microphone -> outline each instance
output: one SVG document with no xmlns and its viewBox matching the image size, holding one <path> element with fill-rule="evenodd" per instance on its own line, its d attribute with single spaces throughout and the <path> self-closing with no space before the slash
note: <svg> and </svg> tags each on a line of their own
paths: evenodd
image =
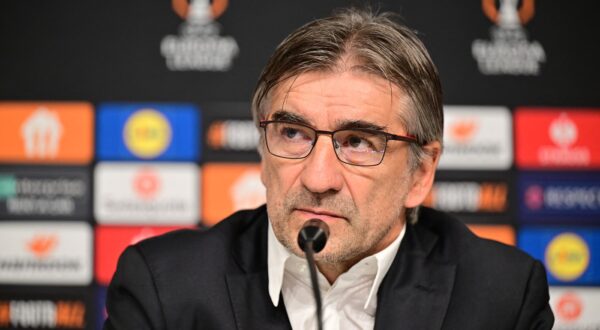
<svg viewBox="0 0 600 330">
<path fill-rule="evenodd" d="M 316 264 L 314 260 L 314 253 L 318 253 L 325 247 L 329 234 L 329 229 L 326 223 L 319 219 L 311 219 L 304 223 L 304 224 L 298 235 L 298 245 L 305 253 L 307 259 L 310 275 L 311 283 L 316 304 L 316 310 L 318 326 L 319 330 L 323 330 L 322 313 L 322 304 L 320 292 L 317 280 L 316 268 Z"/>
<path fill-rule="evenodd" d="M 303 226 L 299 233 L 298 238 L 298 244 L 301 249 L 306 253 L 307 246 L 310 245 L 315 254 L 319 252 L 325 247 L 329 234 L 329 229 L 327 224 L 323 221 L 319 219 L 309 219 Z"/>
</svg>

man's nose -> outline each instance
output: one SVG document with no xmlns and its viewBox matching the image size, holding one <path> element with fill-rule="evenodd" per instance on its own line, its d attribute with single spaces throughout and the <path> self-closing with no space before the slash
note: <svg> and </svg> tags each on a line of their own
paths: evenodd
<svg viewBox="0 0 600 330">
<path fill-rule="evenodd" d="M 344 182 L 342 171 L 344 165 L 338 160 L 333 147 L 333 141 L 330 136 L 324 135 L 319 135 L 311 152 L 308 157 L 304 160 L 304 167 L 301 176 L 301 182 L 308 190 L 314 193 L 325 193 L 331 191 L 337 191 L 341 190 Z"/>
</svg>

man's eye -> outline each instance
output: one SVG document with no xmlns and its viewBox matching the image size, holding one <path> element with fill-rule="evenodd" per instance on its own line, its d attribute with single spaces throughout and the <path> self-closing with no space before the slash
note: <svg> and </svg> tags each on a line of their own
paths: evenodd
<svg viewBox="0 0 600 330">
<path fill-rule="evenodd" d="M 289 139 L 296 137 L 299 133 L 300 132 L 296 129 L 292 128 L 283 128 L 282 131 L 282 135 L 283 135 L 287 138 L 291 138 Z"/>
<path fill-rule="evenodd" d="M 356 135 L 351 135 L 353 136 L 348 136 L 342 144 L 341 143 L 342 147 L 348 148 L 358 152 L 365 151 L 372 151 L 376 150 L 376 148 L 372 142 L 370 140 L 360 136 Z"/>
<path fill-rule="evenodd" d="M 348 145 L 352 147 L 357 148 L 361 147 L 361 143 L 364 147 L 365 146 L 366 141 L 358 137 L 354 136 L 355 137 L 350 137 L 348 140 Z"/>
<path fill-rule="evenodd" d="M 335 138 L 336 142 L 336 146 L 339 146 L 347 152 L 358 153 L 370 153 L 375 152 L 379 153 L 385 151 L 385 137 L 373 133 L 360 131 L 347 130 L 345 131 L 338 131 Z"/>
<path fill-rule="evenodd" d="M 279 128 L 279 133 L 282 138 L 287 140 L 289 141 L 293 141 L 310 140 L 310 133 L 303 129 L 298 127 L 292 126 L 283 126 Z"/>
</svg>

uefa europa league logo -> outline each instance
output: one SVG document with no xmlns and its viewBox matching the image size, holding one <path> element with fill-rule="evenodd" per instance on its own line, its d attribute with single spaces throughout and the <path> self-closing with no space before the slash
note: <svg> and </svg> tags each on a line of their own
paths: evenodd
<svg viewBox="0 0 600 330">
<path fill-rule="evenodd" d="M 161 54 L 165 57 L 167 68 L 172 71 L 213 71 L 222 72 L 230 70 L 233 64 L 233 59 L 239 54 L 239 48 L 235 39 L 231 36 L 221 36 L 221 25 L 214 21 L 224 13 L 228 6 L 228 0 L 171 0 L 173 11 L 185 21 L 180 26 L 180 35 L 169 35 L 163 38 L 160 48 Z"/>
<path fill-rule="evenodd" d="M 534 0 L 522 0 L 519 7 L 519 0 L 499 0 L 499 9 L 495 0 L 482 0 L 482 12 L 495 24 L 490 30 L 491 39 L 477 39 L 473 41 L 471 52 L 477 63 L 479 71 L 484 75 L 511 75 L 518 76 L 523 75 L 536 76 L 540 74 L 541 64 L 546 61 L 546 54 L 541 44 L 537 40 L 529 41 L 524 25 L 532 19 L 535 11 Z"/>
</svg>

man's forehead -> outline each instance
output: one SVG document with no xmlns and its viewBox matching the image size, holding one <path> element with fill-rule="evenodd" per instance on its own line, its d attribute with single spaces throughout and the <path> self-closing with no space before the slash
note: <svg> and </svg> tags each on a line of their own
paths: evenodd
<svg viewBox="0 0 600 330">
<path fill-rule="evenodd" d="M 312 85 L 314 89 L 318 88 L 334 81 L 338 79 L 357 81 L 361 81 L 365 83 L 363 87 L 367 86 L 371 89 L 375 89 L 382 93 L 390 94 L 395 92 L 397 93 L 401 88 L 383 77 L 372 72 L 361 66 L 353 66 L 344 68 L 336 67 L 337 69 L 312 71 L 303 72 L 289 77 L 282 81 L 272 89 L 272 94 L 276 95 L 293 92 L 306 87 L 308 85 Z M 322 92 L 333 92 L 336 90 L 328 89 L 323 89 Z"/>
<path fill-rule="evenodd" d="M 263 119 L 270 118 L 275 111 L 282 110 L 303 116 L 302 108 L 309 102 L 311 96 L 322 97 L 332 103 L 338 105 L 342 104 L 349 107 L 372 106 L 382 110 L 379 115 L 402 112 L 405 108 L 407 96 L 401 88 L 387 80 L 357 67 L 351 67 L 344 71 L 309 71 L 288 78 L 281 82 L 271 90 L 265 103 L 265 110 Z M 388 125 L 373 118 L 372 122 L 380 126 Z M 366 112 L 369 117 L 378 117 L 376 113 Z M 360 117 L 353 120 L 364 119 L 369 122 L 369 118 Z M 348 118 L 341 120 L 345 122 L 352 119 Z M 340 91 L 346 91 L 345 95 Z"/>
</svg>

